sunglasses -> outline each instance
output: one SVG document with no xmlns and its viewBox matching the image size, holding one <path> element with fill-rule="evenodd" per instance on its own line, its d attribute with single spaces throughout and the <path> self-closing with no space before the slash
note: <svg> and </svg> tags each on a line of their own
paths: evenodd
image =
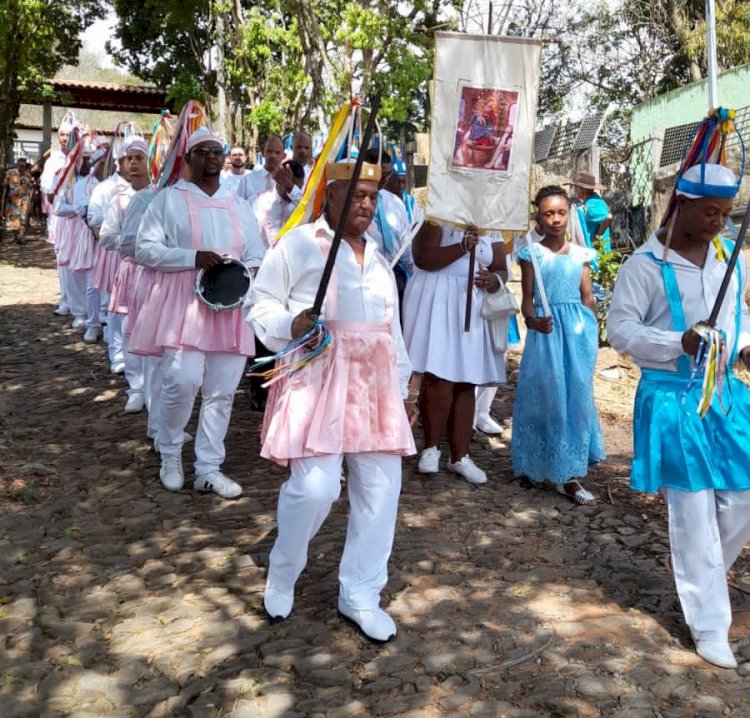
<svg viewBox="0 0 750 718">
<path fill-rule="evenodd" d="M 212 148 L 195 148 L 191 151 L 195 154 L 203 158 L 206 158 L 210 156 L 219 157 L 223 157 L 225 153 L 224 148 L 218 147 Z"/>
</svg>

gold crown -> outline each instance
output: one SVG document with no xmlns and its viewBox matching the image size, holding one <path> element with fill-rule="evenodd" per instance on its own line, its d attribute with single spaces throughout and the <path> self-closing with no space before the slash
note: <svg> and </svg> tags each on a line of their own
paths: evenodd
<svg viewBox="0 0 750 718">
<path fill-rule="evenodd" d="M 355 163 L 352 161 L 343 161 L 345 162 L 331 163 L 326 166 L 326 181 L 351 180 L 354 173 Z M 363 162 L 360 169 L 359 179 L 363 180 L 379 182 L 382 175 L 382 171 L 380 165 Z"/>
</svg>

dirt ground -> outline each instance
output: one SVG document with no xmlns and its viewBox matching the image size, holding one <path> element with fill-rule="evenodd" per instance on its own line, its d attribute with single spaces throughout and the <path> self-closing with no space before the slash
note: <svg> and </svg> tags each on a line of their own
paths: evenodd
<svg viewBox="0 0 750 718">
<path fill-rule="evenodd" d="M 308 567 L 299 582 L 294 612 L 287 621 L 269 626 L 261 610 L 265 568 L 274 533 L 276 496 L 285 472 L 257 457 L 261 415 L 253 411 L 241 386 L 227 442 L 226 472 L 244 486 L 244 495 L 232 503 L 186 490 L 172 495 L 159 486 L 157 457 L 145 437 L 145 416 L 124 414 L 124 380 L 109 373 L 103 345 L 86 345 L 68 319 L 54 316 L 58 287 L 52 250 L 36 233 L 26 247 L 0 243 L 0 713 L 3 717 L 186 716 L 193 718 L 341 718 L 379 716 L 422 718 L 653 717 L 750 716 L 750 563 L 746 553 L 734 570 L 732 642 L 741 665 L 735 672 L 711 667 L 694 655 L 669 573 L 665 509 L 661 498 L 633 494 L 628 487 L 631 410 L 638 369 L 609 349 L 601 350 L 595 388 L 609 459 L 592 470 L 588 485 L 600 498 L 594 507 L 577 507 L 548 491 L 524 490 L 512 478 L 508 443 L 518 352 L 508 353 L 509 383 L 498 394 L 493 412 L 506 428 L 503 438 L 475 437 L 471 453 L 491 478 L 486 486 L 474 487 L 445 472 L 426 480 L 415 473 L 416 458 L 406 459 L 398 528 L 384 601 L 400 628 L 396 639 L 382 647 L 368 643 L 336 614 L 337 570 L 346 522 L 345 492 L 312 545 Z M 186 469 L 191 461 L 191 445 L 185 446 Z"/>
</svg>

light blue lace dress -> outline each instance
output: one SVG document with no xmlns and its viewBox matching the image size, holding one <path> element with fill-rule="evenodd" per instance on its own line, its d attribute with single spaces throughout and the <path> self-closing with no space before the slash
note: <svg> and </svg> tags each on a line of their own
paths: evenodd
<svg viewBox="0 0 750 718">
<path fill-rule="evenodd" d="M 553 320 L 553 332 L 547 335 L 529 330 L 520 366 L 513 412 L 511 454 L 515 475 L 562 484 L 574 478 L 586 476 L 588 466 L 605 458 L 604 445 L 593 395 L 593 378 L 598 348 L 597 320 L 589 308 L 582 305 L 580 290 L 583 265 L 595 258 L 595 251 L 570 243 L 567 254 L 555 254 L 539 243 L 532 247 L 536 253 Z M 536 316 L 543 315 L 537 286 L 534 290 Z M 530 261 L 529 248 L 525 247 L 516 254 L 519 261 Z"/>
</svg>

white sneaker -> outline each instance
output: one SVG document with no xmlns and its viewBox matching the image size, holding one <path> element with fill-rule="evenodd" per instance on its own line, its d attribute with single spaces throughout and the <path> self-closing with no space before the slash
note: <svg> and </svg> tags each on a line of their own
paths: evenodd
<svg viewBox="0 0 750 718">
<path fill-rule="evenodd" d="M 695 641 L 697 654 L 706 661 L 712 664 L 722 668 L 732 669 L 737 668 L 737 663 L 728 641 L 699 641 Z"/>
<path fill-rule="evenodd" d="M 475 428 L 486 434 L 493 435 L 502 434 L 502 426 L 488 414 L 478 414 L 476 417 Z"/>
<path fill-rule="evenodd" d="M 228 499 L 235 498 L 241 495 L 242 489 L 240 485 L 219 471 L 217 470 L 208 473 L 196 475 L 194 482 L 194 489 L 200 492 L 211 492 L 215 493 L 221 497 Z"/>
<path fill-rule="evenodd" d="M 145 399 L 143 393 L 134 393 L 128 397 L 124 410 L 125 413 L 139 413 L 145 407 Z"/>
<path fill-rule="evenodd" d="M 449 471 L 460 475 L 470 483 L 479 485 L 487 483 L 487 477 L 484 471 L 479 468 L 467 454 L 458 461 L 454 463 L 448 462 L 448 467 Z"/>
<path fill-rule="evenodd" d="M 280 590 L 267 583 L 264 592 L 264 608 L 271 620 L 283 620 L 287 618 L 291 612 L 294 601 L 294 596 L 293 592 L 287 593 Z"/>
<path fill-rule="evenodd" d="M 426 474 L 433 474 L 438 473 L 439 469 L 440 452 L 435 446 L 424 448 L 421 454 L 418 465 L 418 472 Z"/>
<path fill-rule="evenodd" d="M 396 625 L 392 618 L 381 608 L 369 609 L 353 609 L 339 597 L 338 608 L 340 614 L 355 624 L 368 639 L 378 642 L 385 642 L 397 634 Z"/>
<path fill-rule="evenodd" d="M 61 305 L 59 307 L 54 310 L 54 314 L 58 316 L 66 316 L 70 314 L 70 310 L 67 306 Z"/>
<path fill-rule="evenodd" d="M 123 374 L 125 370 L 125 366 L 124 362 L 115 362 L 111 364 L 110 371 L 114 374 Z"/>
<path fill-rule="evenodd" d="M 161 459 L 160 478 L 161 482 L 166 489 L 170 491 L 179 491 L 183 488 L 184 482 L 184 476 L 181 458 L 179 454 L 162 454 Z"/>
<path fill-rule="evenodd" d="M 92 326 L 87 328 L 83 336 L 83 341 L 86 343 L 95 343 L 98 341 L 100 334 L 100 327 L 96 326 Z"/>
<path fill-rule="evenodd" d="M 73 329 L 78 329 L 82 328 L 86 326 L 86 319 L 82 317 L 75 317 L 71 325 Z"/>
</svg>

